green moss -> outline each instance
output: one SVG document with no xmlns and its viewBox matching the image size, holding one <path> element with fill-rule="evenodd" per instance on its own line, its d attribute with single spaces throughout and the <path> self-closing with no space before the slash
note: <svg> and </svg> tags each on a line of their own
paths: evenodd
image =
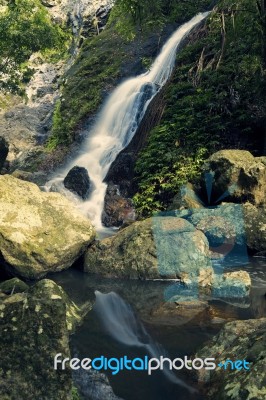
<svg viewBox="0 0 266 400">
<path fill-rule="evenodd" d="M 259 13 L 255 2 L 240 0 L 237 4 L 231 0 L 223 0 L 210 16 L 205 26 L 192 35 L 188 44 L 177 56 L 177 67 L 165 94 L 165 110 L 159 125 L 150 132 L 147 145 L 140 155 L 136 166 L 137 182 L 139 189 L 135 197 L 135 203 L 140 214 L 147 216 L 154 211 L 166 209 L 183 182 L 197 180 L 202 162 L 212 153 L 222 148 L 247 148 L 255 152 L 259 151 L 263 138 L 263 132 L 265 121 L 265 78 L 263 46 L 263 28 L 260 22 Z M 221 33 L 223 16 L 225 23 L 225 40 L 223 51 Z"/>
<path fill-rule="evenodd" d="M 81 399 L 77 388 L 74 386 L 72 388 L 72 400 L 79 400 Z"/>
</svg>

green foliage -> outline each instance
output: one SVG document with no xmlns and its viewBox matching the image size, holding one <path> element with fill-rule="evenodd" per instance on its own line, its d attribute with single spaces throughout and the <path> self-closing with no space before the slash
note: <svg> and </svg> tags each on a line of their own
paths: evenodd
<svg viewBox="0 0 266 400">
<path fill-rule="evenodd" d="M 200 168 L 206 156 L 207 150 L 204 148 L 199 148 L 193 156 L 184 153 L 178 149 L 169 150 L 167 154 L 159 147 L 157 147 L 157 156 L 152 161 L 151 154 L 145 154 L 147 158 L 143 155 L 138 161 L 136 171 L 142 173 L 147 166 L 147 174 L 142 174 L 142 178 L 139 184 L 139 191 L 133 198 L 134 202 L 139 214 L 143 217 L 148 217 L 154 212 L 161 211 L 165 209 L 171 199 L 178 191 L 180 187 L 188 181 L 196 181 L 199 176 Z M 155 162 L 160 160 L 161 169 L 151 174 L 149 171 L 150 167 L 148 163 L 152 163 L 155 167 Z M 144 165 L 140 164 L 144 162 Z"/>
<path fill-rule="evenodd" d="M 52 23 L 47 9 L 41 4 L 39 0 L 13 0 L 8 2 L 0 10 L 0 87 L 6 91 L 17 92 L 21 91 L 21 87 L 20 82 L 27 82 L 31 75 L 31 71 L 26 66 L 27 61 L 34 52 L 43 51 L 50 49 L 56 49 L 57 52 L 61 53 L 64 47 L 65 35 L 60 27 Z"/>
<path fill-rule="evenodd" d="M 139 156 L 136 167 L 136 180 L 139 189 L 134 199 L 137 209 L 141 215 L 146 216 L 157 210 L 164 210 L 168 205 L 182 183 L 197 179 L 200 165 L 208 155 L 222 148 L 247 148 L 255 151 L 259 149 L 265 124 L 266 110 L 266 86 L 263 53 L 263 35 L 256 4 L 247 0 L 234 1 L 224 0 L 210 16 L 205 27 L 200 30 L 198 35 L 194 34 L 189 43 L 177 56 L 177 67 L 165 94 L 165 110 L 159 125 L 150 132 L 146 147 Z M 223 38 L 221 37 L 223 16 L 225 23 L 225 33 L 224 48 L 222 49 Z"/>
<path fill-rule="evenodd" d="M 194 0 L 154 0 L 151 4 L 150 0 L 117 0 L 110 17 L 110 23 L 114 23 L 119 34 L 127 40 L 132 40 L 140 33 L 147 33 L 155 27 L 158 34 L 160 32 L 167 22 L 175 22 L 182 23 L 201 10 L 204 10 L 210 4 L 210 0 L 199 0 L 195 2 Z"/>
<path fill-rule="evenodd" d="M 53 129 L 52 134 L 47 145 L 47 149 L 49 150 L 53 150 L 54 149 L 59 145 L 60 141 L 60 137 L 61 127 L 63 124 L 63 120 L 60 109 L 61 107 L 61 103 L 59 99 L 56 103 L 54 110 L 53 117 Z"/>
<path fill-rule="evenodd" d="M 72 388 L 72 400 L 80 400 L 80 396 L 78 390 L 74 385 Z"/>
<path fill-rule="evenodd" d="M 163 0 L 154 0 L 152 3 L 152 7 L 149 0 L 117 0 L 114 8 L 111 14 L 110 22 L 115 22 L 117 31 L 125 38 L 128 40 L 134 39 L 138 32 L 149 31 L 152 26 L 156 26 L 158 28 L 163 26 L 164 21 L 164 17 L 162 13 L 162 8 Z"/>
</svg>

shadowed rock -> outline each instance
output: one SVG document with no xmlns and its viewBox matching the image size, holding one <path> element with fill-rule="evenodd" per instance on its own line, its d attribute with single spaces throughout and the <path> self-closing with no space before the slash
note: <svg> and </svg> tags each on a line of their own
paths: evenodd
<svg viewBox="0 0 266 400">
<path fill-rule="evenodd" d="M 88 198 L 89 194 L 90 186 L 90 179 L 88 173 L 88 172 L 85 168 L 77 166 L 74 166 L 68 173 L 64 180 L 64 185 L 67 189 L 76 194 L 84 200 Z"/>
</svg>

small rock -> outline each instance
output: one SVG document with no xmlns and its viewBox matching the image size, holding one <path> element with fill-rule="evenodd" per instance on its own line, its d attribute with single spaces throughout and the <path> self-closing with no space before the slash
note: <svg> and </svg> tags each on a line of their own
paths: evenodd
<svg viewBox="0 0 266 400">
<path fill-rule="evenodd" d="M 105 226 L 110 227 L 114 226 L 119 227 L 126 223 L 128 220 L 131 221 L 135 219 L 135 212 L 132 200 L 131 199 L 127 199 L 120 195 L 118 189 L 116 185 L 109 184 L 106 193 L 104 203 L 104 208 L 102 216 L 102 221 Z"/>
<path fill-rule="evenodd" d="M 84 200 L 88 199 L 91 184 L 88 172 L 85 168 L 77 166 L 74 166 L 68 173 L 64 180 L 64 185 L 67 189 L 76 194 Z"/>
</svg>

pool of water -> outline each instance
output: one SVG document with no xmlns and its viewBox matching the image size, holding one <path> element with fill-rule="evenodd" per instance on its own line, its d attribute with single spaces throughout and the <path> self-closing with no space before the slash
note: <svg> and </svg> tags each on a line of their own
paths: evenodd
<svg viewBox="0 0 266 400">
<path fill-rule="evenodd" d="M 132 308 L 135 317 L 142 325 L 154 342 L 161 345 L 170 358 L 189 356 L 195 354 L 197 350 L 215 334 L 219 331 L 225 322 L 240 319 L 252 319 L 266 316 L 266 260 L 262 258 L 254 258 L 243 268 L 251 274 L 252 286 L 249 299 L 232 301 L 210 299 L 197 309 L 189 309 L 181 310 L 174 304 L 167 304 L 164 299 L 164 292 L 170 282 L 156 281 L 132 281 L 105 279 L 85 274 L 78 270 L 72 269 L 49 277 L 63 287 L 73 301 L 80 305 L 89 300 L 95 302 L 95 290 L 105 293 L 115 292 Z M 141 371 L 132 372 L 126 371 L 114 376 L 109 371 L 107 375 L 115 394 L 125 400 L 181 400 L 185 399 L 204 400 L 204 395 L 199 391 L 192 394 L 170 380 L 161 372 L 157 372 L 150 376 Z M 88 357 L 93 358 L 103 355 L 107 357 L 121 357 L 125 355 L 131 358 L 145 356 L 145 349 L 134 345 L 128 346 L 121 342 L 115 334 L 104 327 L 98 312 L 93 309 L 86 317 L 81 327 L 79 327 L 71 339 L 72 353 L 82 358 Z M 197 388 L 195 377 L 191 372 L 184 373 L 179 371 L 177 376 L 192 387 Z M 108 310 L 101 309 L 103 313 Z"/>
</svg>

